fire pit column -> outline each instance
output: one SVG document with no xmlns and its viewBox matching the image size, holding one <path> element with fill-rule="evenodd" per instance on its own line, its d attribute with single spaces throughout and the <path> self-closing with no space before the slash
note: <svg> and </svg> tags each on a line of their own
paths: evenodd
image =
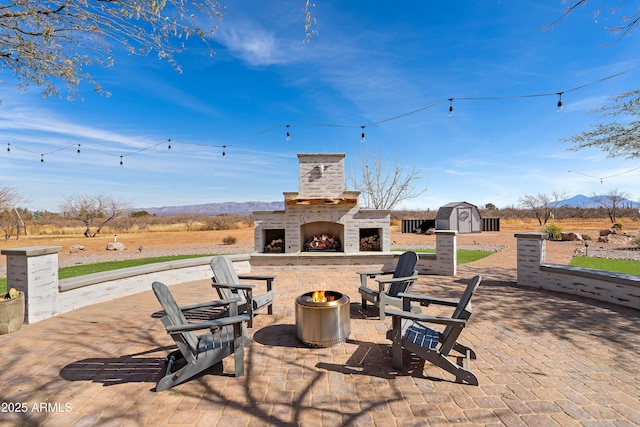
<svg viewBox="0 0 640 427">
<path fill-rule="evenodd" d="M 331 291 L 325 291 L 326 301 L 314 301 L 313 296 L 314 292 L 306 293 L 296 298 L 295 315 L 297 335 L 300 340 L 311 347 L 327 347 L 346 342 L 350 332 L 350 298 L 342 293 Z"/>
</svg>

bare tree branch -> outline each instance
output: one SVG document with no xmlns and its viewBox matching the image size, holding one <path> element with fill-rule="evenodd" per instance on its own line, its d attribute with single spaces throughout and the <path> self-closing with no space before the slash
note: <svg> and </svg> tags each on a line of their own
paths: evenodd
<svg viewBox="0 0 640 427">
<path fill-rule="evenodd" d="M 427 191 L 427 185 L 420 182 L 425 178 L 425 174 L 415 168 L 409 168 L 399 162 L 385 163 L 380 156 L 370 155 L 361 161 L 359 176 L 350 178 L 351 184 L 355 189 L 361 191 L 362 202 L 366 207 L 376 209 L 392 209 L 404 201 L 415 198 Z"/>
</svg>

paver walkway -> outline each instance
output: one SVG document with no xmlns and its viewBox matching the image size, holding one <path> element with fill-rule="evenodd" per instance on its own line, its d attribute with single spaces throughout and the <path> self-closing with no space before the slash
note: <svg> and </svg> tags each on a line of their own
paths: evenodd
<svg viewBox="0 0 640 427">
<path fill-rule="evenodd" d="M 640 311 L 514 285 L 513 271 L 462 266 L 456 278 L 421 276 L 414 291 L 454 299 L 464 290 L 466 280 L 479 272 L 485 277 L 473 301 L 474 316 L 460 338 L 476 350 L 479 358 L 471 365 L 481 384 L 476 387 L 455 383 L 448 373 L 414 359 L 402 373 L 391 368 L 390 346 L 384 335 L 391 319 L 381 322 L 374 317 L 375 309 L 370 309 L 366 319 L 359 306 L 357 267 L 342 268 L 288 267 L 274 270 L 262 269 L 254 273 L 275 273 L 277 296 L 274 316 L 259 314 L 253 329 L 253 343 L 246 353 L 246 377 L 233 378 L 231 358 L 222 367 L 161 394 L 152 391 L 163 368 L 163 359 L 173 344 L 157 317 L 160 307 L 151 291 L 78 310 L 22 328 L 16 333 L 0 336 L 0 402 L 0 426 L 244 426 L 419 426 L 451 424 L 529 426 L 633 426 L 640 425 Z M 294 337 L 294 298 L 303 292 L 323 288 L 344 292 L 351 297 L 352 333 L 347 344 L 321 349 L 307 348 Z M 180 305 L 213 299 L 214 292 L 205 280 L 170 287 Z"/>
</svg>

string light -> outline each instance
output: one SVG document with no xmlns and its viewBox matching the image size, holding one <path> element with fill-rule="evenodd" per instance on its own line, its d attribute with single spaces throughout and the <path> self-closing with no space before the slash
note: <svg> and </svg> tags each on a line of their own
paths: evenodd
<svg viewBox="0 0 640 427">
<path fill-rule="evenodd" d="M 557 92 L 557 94 L 559 97 L 559 99 L 557 103 L 557 112 L 561 112 L 563 108 L 562 95 L 565 92 Z"/>
<path fill-rule="evenodd" d="M 640 66 L 636 66 L 615 74 L 607 76 L 591 82 L 562 91 L 551 93 L 545 93 L 491 97 L 455 98 L 456 101 L 467 100 L 492 100 L 558 96 L 557 111 L 561 111 L 563 107 L 562 94 L 579 90 L 640 69 Z M 222 156 L 226 158 L 226 148 L 231 145 L 255 138 L 276 128 L 280 128 L 283 125 L 276 125 L 258 132 L 254 134 L 234 141 L 230 144 L 219 146 L 221 145 L 202 144 L 168 139 L 168 150 L 172 150 L 172 143 L 176 142 L 207 147 L 222 147 Z M 436 102 L 436 103 L 413 110 L 364 125 L 360 125 L 361 131 L 361 142 L 366 142 L 365 129 L 368 126 L 372 126 L 406 117 L 442 104 L 442 102 Z M 327 127 L 354 128 L 359 126 L 340 124 L 312 123 L 299 122 L 292 125 L 320 126 Z M 161 142 L 155 144 L 127 154 L 126 156 L 143 152 L 151 149 L 163 143 Z M 41 162 L 44 162 L 44 155 L 52 154 L 70 147 L 66 146 L 47 153 L 41 153 Z M 285 124 L 287 140 L 290 140 L 292 124 Z M 90 147 L 89 149 L 103 154 L 117 157 L 118 155 Z M 449 116 L 453 116 L 453 102 L 454 98 L 448 98 L 449 104 Z M 37 153 L 21 147 L 14 144 L 14 147 L 26 152 L 37 155 Z M 80 154 L 80 144 L 72 144 L 70 146 L 77 146 L 76 152 Z M 7 152 L 11 153 L 11 144 L 7 143 Z M 123 158 L 125 155 L 120 155 L 120 165 L 123 166 Z"/>
</svg>

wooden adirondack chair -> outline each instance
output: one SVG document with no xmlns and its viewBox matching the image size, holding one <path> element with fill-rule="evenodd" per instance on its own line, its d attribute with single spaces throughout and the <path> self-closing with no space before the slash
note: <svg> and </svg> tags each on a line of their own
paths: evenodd
<svg viewBox="0 0 640 427">
<path fill-rule="evenodd" d="M 246 322 L 250 319 L 247 314 L 237 315 L 237 309 L 238 297 L 231 300 L 221 300 L 184 307 L 179 307 L 166 285 L 160 282 L 154 282 L 151 287 L 166 314 L 160 319 L 168 332 L 174 340 L 178 349 L 167 356 L 167 366 L 165 374 L 158 382 L 156 386 L 156 391 L 163 391 L 182 383 L 205 371 L 234 353 L 234 368 L 235 376 L 244 376 L 244 347 L 250 345 L 250 339 L 246 333 Z M 198 323 L 188 323 L 182 311 L 196 308 L 209 307 L 214 306 L 228 306 L 229 316 Z M 174 372 L 171 371 L 176 362 L 186 362 L 186 365 Z M 193 331 L 209 329 L 209 333 L 197 337 Z"/>
<path fill-rule="evenodd" d="M 391 270 L 372 272 L 359 272 L 361 283 L 359 290 L 361 297 L 363 310 L 367 308 L 367 302 L 370 302 L 379 308 L 379 314 L 380 320 L 385 320 L 385 313 L 384 306 L 391 305 L 401 308 L 402 300 L 397 296 L 401 293 L 408 293 L 418 277 L 416 267 L 418 260 L 418 256 L 416 252 L 408 251 L 402 254 L 399 258 L 395 269 Z M 368 278 L 374 279 L 378 283 L 378 287 L 370 287 L 366 284 Z M 392 275 L 392 278 L 380 279 L 375 279 L 381 275 Z"/>
<path fill-rule="evenodd" d="M 470 371 L 470 359 L 476 359 L 476 354 L 470 347 L 460 344 L 457 340 L 472 314 L 471 299 L 481 281 L 481 276 L 476 276 L 469 283 L 463 295 L 459 301 L 454 301 L 408 294 L 401 294 L 403 301 L 403 311 L 387 310 L 387 314 L 392 316 L 392 328 L 387 333 L 387 338 L 392 341 L 392 347 L 393 367 L 402 370 L 402 348 L 406 349 L 417 356 L 455 375 L 457 381 L 461 381 L 473 385 L 478 385 L 477 377 Z M 452 306 L 456 307 L 450 318 L 420 314 L 411 311 L 411 301 L 419 301 L 421 306 L 438 305 Z M 441 332 L 428 327 L 424 323 L 443 325 L 445 329 Z M 449 354 L 453 350 L 461 355 L 454 364 Z"/>
<path fill-rule="evenodd" d="M 275 298 L 275 292 L 272 288 L 275 276 L 261 275 L 244 275 L 238 276 L 231 261 L 226 256 L 216 256 L 211 259 L 210 265 L 213 272 L 212 285 L 217 291 L 220 298 L 227 299 L 239 297 L 238 309 L 240 313 L 248 313 L 250 317 L 248 328 L 253 327 L 253 318 L 258 311 L 266 307 L 268 314 L 273 314 L 273 302 Z M 240 284 L 240 280 L 258 280 L 265 281 L 267 290 L 265 293 L 254 295 L 253 290 L 256 285 Z"/>
</svg>

